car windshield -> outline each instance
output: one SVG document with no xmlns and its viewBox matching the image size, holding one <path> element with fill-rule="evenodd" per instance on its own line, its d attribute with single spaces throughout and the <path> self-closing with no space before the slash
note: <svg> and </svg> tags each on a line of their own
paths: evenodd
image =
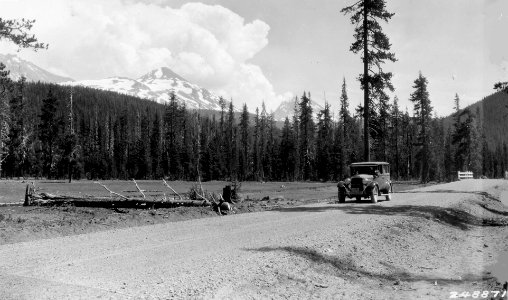
<svg viewBox="0 0 508 300">
<path fill-rule="evenodd" d="M 377 166 L 351 166 L 351 175 L 364 174 L 374 175 L 374 173 L 377 168 Z"/>
</svg>

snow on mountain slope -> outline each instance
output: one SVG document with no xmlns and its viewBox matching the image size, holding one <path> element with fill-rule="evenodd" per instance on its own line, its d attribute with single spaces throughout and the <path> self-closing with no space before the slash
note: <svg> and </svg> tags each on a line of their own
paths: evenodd
<svg viewBox="0 0 508 300">
<path fill-rule="evenodd" d="M 17 80 L 23 75 L 28 81 L 32 81 L 36 82 L 39 81 L 43 82 L 58 83 L 68 81 L 72 81 L 73 79 L 67 77 L 63 77 L 49 72 L 30 62 L 20 58 L 16 55 L 10 54 L 0 54 L 0 62 L 6 66 L 6 69 L 10 71 L 9 75 L 12 80 Z"/>
<path fill-rule="evenodd" d="M 194 109 L 200 109 L 220 110 L 219 97 L 215 95 L 206 89 L 195 84 L 191 83 L 168 68 L 163 67 L 154 70 L 140 77 L 136 80 L 122 77 L 115 77 L 98 80 L 86 80 L 74 82 L 64 82 L 63 85 L 77 85 L 89 87 L 126 94 L 142 98 L 150 99 L 160 103 L 168 103 L 171 93 L 174 92 L 180 102 L 185 104 L 187 108 Z M 235 111 L 240 111 L 240 108 L 235 108 Z"/>
<path fill-rule="evenodd" d="M 150 89 L 150 88 L 139 82 L 135 80 L 123 77 L 112 77 L 104 79 L 96 80 L 85 80 L 73 82 L 64 82 L 60 84 L 65 85 L 69 85 L 76 86 L 76 85 L 121 93 L 136 96 L 142 98 L 151 98 L 156 96 Z"/>
</svg>

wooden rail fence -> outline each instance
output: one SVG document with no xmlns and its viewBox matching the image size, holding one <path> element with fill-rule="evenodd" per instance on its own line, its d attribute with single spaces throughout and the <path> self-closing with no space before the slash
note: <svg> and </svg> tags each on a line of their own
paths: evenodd
<svg viewBox="0 0 508 300">
<path fill-rule="evenodd" d="M 458 171 L 458 179 L 459 181 L 465 179 L 472 179 L 474 178 L 473 173 L 472 171 L 468 171 L 462 172 Z"/>
</svg>

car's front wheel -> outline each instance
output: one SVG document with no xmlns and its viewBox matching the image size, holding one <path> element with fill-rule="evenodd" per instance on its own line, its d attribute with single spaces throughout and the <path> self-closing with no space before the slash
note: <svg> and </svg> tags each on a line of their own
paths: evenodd
<svg viewBox="0 0 508 300">
<path fill-rule="evenodd" d="M 390 201 L 392 198 L 391 192 L 390 194 L 389 192 L 386 196 L 386 201 Z"/>
<path fill-rule="evenodd" d="M 373 203 L 377 203 L 378 201 L 378 192 L 377 187 L 373 187 L 375 188 L 372 188 L 370 196 L 372 204 Z"/>
</svg>

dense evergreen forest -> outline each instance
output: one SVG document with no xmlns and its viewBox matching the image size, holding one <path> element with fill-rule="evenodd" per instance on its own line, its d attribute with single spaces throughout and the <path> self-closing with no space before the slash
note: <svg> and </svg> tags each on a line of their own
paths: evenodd
<svg viewBox="0 0 508 300">
<path fill-rule="evenodd" d="M 363 134 L 361 106 L 351 115 L 345 80 L 342 85 L 338 118 L 334 119 L 329 105 L 319 112 L 312 111 L 310 93 L 304 92 L 302 96 L 295 99 L 294 116 L 281 123 L 274 120 L 264 107 L 256 108 L 256 114 L 250 114 L 245 104 L 241 114 L 233 113 L 233 103 L 223 102 L 222 111 L 213 113 L 187 109 L 173 96 L 166 105 L 115 93 L 80 87 L 73 88 L 51 84 L 10 80 L 6 71 L 0 68 L 0 143 L 1 177 L 17 178 L 24 177 L 91 179 L 155 179 L 164 178 L 174 180 L 245 180 L 268 181 L 318 180 L 325 181 L 341 179 L 347 175 L 347 164 L 363 160 Z M 400 111 L 397 98 L 390 101 L 385 97 L 371 109 L 370 133 L 373 160 L 386 161 L 392 163 L 392 176 L 399 180 L 444 181 L 453 180 L 457 170 L 472 170 L 477 176 L 500 177 L 508 167 L 508 154 L 506 142 L 493 141 L 483 124 L 486 117 L 478 117 L 489 110 L 461 109 L 459 96 L 449 101 L 455 101 L 456 113 L 447 119 L 433 117 L 432 107 L 426 89 L 427 80 L 421 74 L 415 81 L 415 91 L 410 98 L 414 105 L 414 111 Z M 494 96 L 503 98 L 506 104 L 507 94 L 500 92 Z"/>
</svg>

